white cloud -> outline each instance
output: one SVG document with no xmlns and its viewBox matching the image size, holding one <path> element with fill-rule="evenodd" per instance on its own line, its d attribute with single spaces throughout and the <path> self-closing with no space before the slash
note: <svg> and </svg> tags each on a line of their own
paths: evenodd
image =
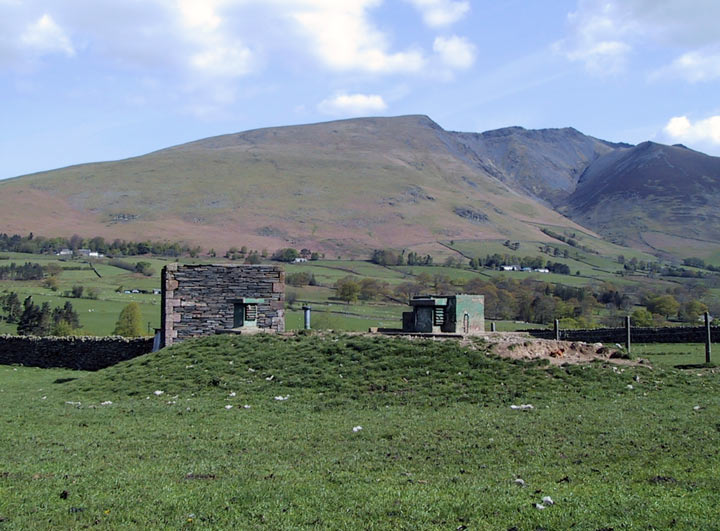
<svg viewBox="0 0 720 531">
<path fill-rule="evenodd" d="M 225 45 L 219 44 L 196 53 L 190 57 L 190 62 L 194 68 L 219 77 L 234 77 L 241 76 L 248 73 L 251 69 L 252 61 L 252 55 L 251 51 L 239 44 L 233 45 Z"/>
<path fill-rule="evenodd" d="M 708 143 L 720 145 L 720 115 L 716 115 L 692 123 L 687 116 L 680 116 L 671 118 L 663 130 L 664 133 L 674 141 L 678 141 L 692 143 Z"/>
<path fill-rule="evenodd" d="M 448 38 L 438 37 L 434 40 L 433 49 L 440 57 L 443 63 L 447 66 L 454 69 L 467 69 L 474 63 L 476 50 L 475 46 L 464 37 L 452 36 Z"/>
<path fill-rule="evenodd" d="M 45 13 L 35 22 L 27 26 L 25 30 L 20 37 L 21 46 L 40 53 L 62 53 L 68 56 L 75 56 L 75 51 L 71 42 L 64 30 L 57 24 L 49 14 Z"/>
<path fill-rule="evenodd" d="M 323 100 L 317 107 L 322 113 L 333 115 L 356 116 L 364 115 L 383 111 L 387 109 L 387 105 L 381 95 L 355 94 L 349 94 L 341 93 L 331 98 Z"/>
<path fill-rule="evenodd" d="M 720 78 L 720 47 L 708 47 L 700 50 L 696 50 L 685 53 L 676 59 L 667 67 L 660 69 L 654 74 L 653 78 L 668 77 L 678 77 L 693 83 L 698 82 L 708 81 Z"/>
<path fill-rule="evenodd" d="M 178 7 L 182 16 L 184 23 L 191 28 L 197 28 L 207 30 L 215 30 L 223 20 L 217 14 L 213 2 L 206 2 L 195 0 L 178 0 Z"/>
<path fill-rule="evenodd" d="M 470 11 L 470 5 L 469 1 L 439 0 L 407 0 L 411 3 L 422 13 L 423 19 L 428 26 L 434 27 L 447 26 L 456 22 L 465 16 Z"/>
<path fill-rule="evenodd" d="M 555 44 L 556 51 L 562 53 L 571 61 L 578 61 L 584 63 L 586 70 L 592 74 L 601 76 L 618 73 L 624 69 L 627 56 L 632 47 L 623 40 L 629 32 L 633 22 L 623 15 L 623 9 L 612 1 L 602 2 L 595 0 L 581 0 L 577 11 L 568 14 L 569 36 Z"/>
<path fill-rule="evenodd" d="M 292 17 L 299 24 L 311 41 L 314 52 L 326 65 L 335 70 L 362 71 L 374 73 L 417 72 L 426 64 L 422 53 L 416 50 L 410 50 L 391 53 L 387 37 L 370 23 L 367 13 L 368 9 L 379 4 L 379 0 L 312 0 L 298 1 L 285 2 L 293 5 Z"/>
<path fill-rule="evenodd" d="M 645 50 L 667 50 L 674 54 L 677 49 L 686 50 L 668 67 L 661 69 L 664 73 L 671 72 L 692 81 L 711 79 L 717 76 L 720 33 L 717 29 L 717 21 L 720 17 L 720 2 L 715 0 L 637 0 L 579 0 L 576 10 L 568 15 L 568 31 L 565 38 L 555 44 L 555 49 L 566 56 L 569 60 L 583 62 L 589 72 L 596 74 L 616 73 L 625 69 L 630 57 L 630 53 Z"/>
</svg>

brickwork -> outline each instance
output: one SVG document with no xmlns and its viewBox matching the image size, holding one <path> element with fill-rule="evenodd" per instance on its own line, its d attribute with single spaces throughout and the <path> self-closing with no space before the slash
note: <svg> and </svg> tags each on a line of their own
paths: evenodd
<svg viewBox="0 0 720 531">
<path fill-rule="evenodd" d="M 258 299 L 256 320 L 253 330 L 284 332 L 284 306 L 285 274 L 282 267 L 271 265 L 181 265 L 174 262 L 162 269 L 162 345 L 168 346 L 188 338 L 230 331 L 244 332 L 243 328 L 237 326 L 237 302 L 249 298 Z"/>
<path fill-rule="evenodd" d="M 95 371 L 150 352 L 153 346 L 153 338 L 128 339 L 120 337 L 41 337 L 0 335 L 0 364 L 17 364 L 27 366 L 47 368 L 55 367 Z"/>
</svg>

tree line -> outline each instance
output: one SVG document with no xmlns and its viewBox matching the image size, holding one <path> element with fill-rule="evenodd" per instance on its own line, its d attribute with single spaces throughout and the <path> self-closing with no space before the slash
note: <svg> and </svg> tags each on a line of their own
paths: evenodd
<svg viewBox="0 0 720 531">
<path fill-rule="evenodd" d="M 568 286 L 539 281 L 529 278 L 523 280 L 501 277 L 486 279 L 478 277 L 469 280 L 451 279 L 447 275 L 423 272 L 410 281 L 394 285 L 382 280 L 349 275 L 334 282 L 335 297 L 349 304 L 358 301 L 388 300 L 396 302 L 409 303 L 414 296 L 430 293 L 447 295 L 461 293 L 485 295 L 485 317 L 495 320 L 515 320 L 547 325 L 557 318 L 565 328 L 590 328 L 600 326 L 616 326 L 622 317 L 639 305 L 632 313 L 631 318 L 634 326 L 660 326 L 668 320 L 696 323 L 708 306 L 702 299 L 709 294 L 709 289 L 699 284 L 675 287 L 665 292 L 643 291 L 637 288 L 629 288 L 624 292 L 612 284 L 606 283 L 598 288 Z"/>
<path fill-rule="evenodd" d="M 74 335 L 80 327 L 79 318 L 71 303 L 68 301 L 61 307 L 50 308 L 48 301 L 39 306 L 33 302 L 32 296 L 27 296 L 21 305 L 17 292 L 10 292 L 0 296 L 0 304 L 4 313 L 4 319 L 9 323 L 16 323 L 18 335 L 24 335 L 45 336 L 50 335 L 61 336 Z"/>
<path fill-rule="evenodd" d="M 76 234 L 69 238 L 36 236 L 32 233 L 25 236 L 0 233 L 0 251 L 36 254 L 54 254 L 64 249 L 76 250 L 85 249 L 108 255 L 124 255 L 128 256 L 150 254 L 161 256 L 177 257 L 186 254 L 193 256 L 199 255 L 203 250 L 198 246 L 190 246 L 182 242 L 134 241 L 116 239 L 111 242 L 99 236 L 84 238 Z"/>
</svg>

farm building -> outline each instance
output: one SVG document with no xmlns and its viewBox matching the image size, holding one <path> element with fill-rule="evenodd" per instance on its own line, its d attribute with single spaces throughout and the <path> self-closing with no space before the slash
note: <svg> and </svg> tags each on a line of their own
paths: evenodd
<svg viewBox="0 0 720 531">
<path fill-rule="evenodd" d="M 219 333 L 284 332 L 284 285 L 285 274 L 282 267 L 271 265 L 183 265 L 173 262 L 162 269 L 162 293 L 161 346 L 168 346 L 188 338 Z"/>
</svg>

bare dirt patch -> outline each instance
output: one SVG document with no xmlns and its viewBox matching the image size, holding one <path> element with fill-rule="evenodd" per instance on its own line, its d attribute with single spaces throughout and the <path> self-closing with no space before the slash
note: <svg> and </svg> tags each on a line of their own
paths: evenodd
<svg viewBox="0 0 720 531">
<path fill-rule="evenodd" d="M 505 333 L 488 334 L 483 337 L 491 344 L 490 351 L 494 354 L 505 358 L 533 360 L 546 359 L 553 365 L 589 363 L 598 360 L 609 361 L 613 363 L 628 365 L 647 364 L 645 360 L 632 360 L 624 358 L 625 353 L 614 345 L 605 345 L 601 343 L 591 343 L 548 340 L 533 338 L 521 333 Z"/>
</svg>

